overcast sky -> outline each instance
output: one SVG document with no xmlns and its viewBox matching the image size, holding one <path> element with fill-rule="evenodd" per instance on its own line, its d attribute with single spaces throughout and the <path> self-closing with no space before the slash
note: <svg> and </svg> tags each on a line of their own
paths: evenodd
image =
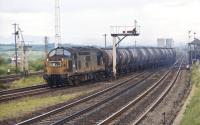
<svg viewBox="0 0 200 125">
<path fill-rule="evenodd" d="M 134 25 L 134 20 L 136 19 L 140 25 L 141 35 L 136 38 L 139 44 L 155 44 L 157 38 L 173 38 L 177 42 L 188 40 L 187 35 L 188 29 L 196 32 L 198 37 L 200 33 L 200 18 L 199 14 L 200 10 L 200 0 L 61 0 L 61 23 L 62 43 L 84 44 L 91 45 L 104 45 L 104 38 L 102 34 L 110 34 L 110 25 Z M 23 31 L 24 37 L 26 41 L 33 41 L 34 43 L 43 41 L 45 35 L 49 37 L 50 41 L 54 41 L 54 0 L 0 0 L 0 42 L 13 42 L 13 35 L 12 37 L 13 28 L 12 23 L 18 23 Z M 123 45 L 132 45 L 135 38 L 129 38 L 124 41 Z M 111 44 L 111 39 L 109 35 L 109 44 Z"/>
</svg>

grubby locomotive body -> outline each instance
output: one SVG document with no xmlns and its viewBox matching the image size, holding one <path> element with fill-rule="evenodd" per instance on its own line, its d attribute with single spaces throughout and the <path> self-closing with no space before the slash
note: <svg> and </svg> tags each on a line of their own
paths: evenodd
<svg viewBox="0 0 200 125">
<path fill-rule="evenodd" d="M 69 84 L 70 85 L 76 85 L 83 81 L 90 80 L 99 80 L 112 76 L 112 48 L 107 48 L 85 47 L 59 47 L 50 51 L 47 58 L 45 62 L 45 73 L 43 77 L 47 82 L 50 87 L 57 86 L 61 86 Z M 174 49 L 170 48 L 143 47 L 139 47 L 133 48 L 118 48 L 117 51 L 116 63 L 117 74 L 126 73 L 134 71 L 139 69 L 150 68 L 159 66 L 172 64 L 175 60 L 176 53 L 175 53 Z"/>
</svg>

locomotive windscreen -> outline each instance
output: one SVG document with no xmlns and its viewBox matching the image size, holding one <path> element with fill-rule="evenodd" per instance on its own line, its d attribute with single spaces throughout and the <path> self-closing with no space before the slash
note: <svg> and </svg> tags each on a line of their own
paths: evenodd
<svg viewBox="0 0 200 125">
<path fill-rule="evenodd" d="M 53 50 L 49 53 L 49 57 L 51 57 L 55 55 L 62 55 L 70 57 L 71 55 L 71 53 L 67 50 L 62 48 L 58 48 Z"/>
</svg>

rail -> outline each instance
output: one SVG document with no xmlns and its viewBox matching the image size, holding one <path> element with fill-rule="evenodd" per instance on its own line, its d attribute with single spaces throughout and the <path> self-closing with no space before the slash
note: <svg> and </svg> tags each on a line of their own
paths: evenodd
<svg viewBox="0 0 200 125">
<path fill-rule="evenodd" d="M 115 85 L 113 85 L 103 90 L 97 92 L 91 95 L 85 97 L 76 101 L 63 106 L 50 111 L 45 113 L 32 118 L 26 120 L 16 124 L 19 125 L 23 125 L 30 124 L 39 120 L 43 118 L 47 117 L 51 115 L 53 115 L 66 109 L 74 106 L 87 101 L 98 96 L 103 94 L 113 89 L 121 86 L 129 81 L 130 81 L 138 77 L 139 76 L 141 76 L 145 74 L 146 73 L 141 73 L 139 74 L 138 74 L 126 80 Z"/>
<path fill-rule="evenodd" d="M 105 119 L 100 121 L 98 124 L 99 125 L 104 125 L 108 124 L 123 113 L 124 112 L 140 100 L 152 90 L 154 89 L 152 88 L 155 88 L 157 84 L 159 84 L 162 80 L 166 78 L 170 71 L 170 69 L 159 81 L 150 88 L 141 94 L 136 98 L 132 101 L 128 103 L 128 104 L 124 106 L 120 109 Z M 176 75 L 175 79 L 171 82 L 171 83 L 159 97 L 143 114 L 138 118 L 134 121 L 133 125 L 134 125 L 140 122 L 151 109 L 156 106 L 157 103 L 163 98 L 164 98 L 164 97 L 176 81 L 179 75 L 181 69 L 182 61 L 181 62 L 181 63 L 177 72 Z M 176 64 L 179 62 L 177 61 L 175 64 Z"/>
</svg>

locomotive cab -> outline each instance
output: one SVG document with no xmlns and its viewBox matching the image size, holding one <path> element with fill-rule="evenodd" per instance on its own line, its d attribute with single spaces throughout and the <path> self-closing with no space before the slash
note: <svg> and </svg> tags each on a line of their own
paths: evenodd
<svg viewBox="0 0 200 125">
<path fill-rule="evenodd" d="M 58 47 L 49 52 L 49 53 L 45 62 L 45 71 L 44 78 L 51 87 L 60 85 L 64 85 L 66 81 L 65 79 L 72 71 L 72 57 L 72 52 L 71 52 L 67 49 L 62 47 Z"/>
<path fill-rule="evenodd" d="M 71 67 L 72 63 L 72 56 L 71 52 L 70 52 L 67 50 L 63 48 L 59 48 L 52 50 L 49 54 L 46 62 L 47 68 L 47 74 L 57 74 L 57 73 L 61 74 L 65 74 L 67 72 L 65 71 L 69 71 L 72 69 L 70 69 L 72 66 Z M 50 68 L 48 70 L 48 67 L 52 67 Z"/>
<path fill-rule="evenodd" d="M 71 47 L 66 48 L 62 47 L 58 47 L 50 51 L 47 58 L 45 62 L 45 73 L 43 77 L 47 81 L 48 85 L 52 87 L 56 86 L 71 85 L 77 85 L 82 82 L 85 81 L 94 79 L 103 78 L 105 77 L 105 66 L 103 53 L 104 54 L 102 50 L 97 48 L 91 47 Z"/>
</svg>

